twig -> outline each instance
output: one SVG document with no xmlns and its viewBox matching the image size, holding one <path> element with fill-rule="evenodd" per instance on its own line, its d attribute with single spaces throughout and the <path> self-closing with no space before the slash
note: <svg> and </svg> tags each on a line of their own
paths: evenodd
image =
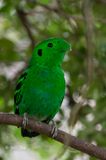
<svg viewBox="0 0 106 160">
<path fill-rule="evenodd" d="M 106 0 L 97 0 L 100 2 L 105 4 L 106 2 Z"/>
<path fill-rule="evenodd" d="M 30 24 L 26 16 L 24 11 L 22 9 L 18 8 L 17 9 L 16 8 L 17 14 L 21 22 L 26 30 L 29 37 L 31 41 L 32 50 L 34 48 L 35 44 L 35 40 L 33 36 L 33 34 L 30 28 L 31 28 L 30 25 Z"/>
<path fill-rule="evenodd" d="M 58 8 L 49 6 L 41 3 L 40 2 L 36 2 L 36 4 L 50 11 L 52 11 L 58 13 L 58 11 L 59 13 Z"/>
<path fill-rule="evenodd" d="M 102 148 L 84 141 L 85 140 L 80 140 L 77 138 L 69 134 L 58 129 L 57 131 L 57 135 L 54 139 L 64 144 L 65 145 L 67 145 L 78 150 L 88 154 L 91 156 L 93 156 L 102 160 L 106 160 L 106 149 Z M 41 134 L 47 135 L 47 136 L 52 138 L 51 132 L 51 128 L 52 129 L 50 125 L 40 122 L 38 122 L 32 119 L 29 119 L 28 126 L 26 127 Z M 23 119 L 24 118 L 17 115 L 2 113 L 0 113 L 0 124 L 14 125 L 15 126 L 21 127 Z M 68 138 L 68 144 L 66 143 L 67 141 Z"/>
</svg>

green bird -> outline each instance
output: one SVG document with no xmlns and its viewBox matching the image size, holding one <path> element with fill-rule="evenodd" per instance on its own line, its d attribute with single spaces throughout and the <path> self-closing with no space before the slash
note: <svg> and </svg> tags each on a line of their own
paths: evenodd
<svg viewBox="0 0 106 160">
<path fill-rule="evenodd" d="M 32 57 L 27 68 L 24 71 L 18 80 L 17 83 L 15 91 L 14 99 L 15 105 L 15 114 L 22 116 L 26 114 L 31 117 L 35 117 L 37 120 L 48 123 L 51 121 L 59 110 L 65 94 L 65 83 L 64 74 L 61 65 L 66 52 L 70 50 L 70 46 L 68 42 L 61 38 L 50 38 L 46 40 L 45 40 L 40 43 L 35 47 L 33 52 Z M 22 126 L 21 131 L 22 136 L 27 137 L 33 137 L 37 135 L 38 133 L 28 130 L 23 127 Z"/>
</svg>

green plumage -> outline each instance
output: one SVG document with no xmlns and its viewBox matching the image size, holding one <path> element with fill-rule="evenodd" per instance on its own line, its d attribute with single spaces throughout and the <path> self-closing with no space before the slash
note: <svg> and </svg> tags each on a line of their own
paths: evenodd
<svg viewBox="0 0 106 160">
<path fill-rule="evenodd" d="M 45 40 L 37 45 L 34 50 L 29 65 L 20 77 L 17 83 L 14 99 L 15 103 L 15 113 L 21 115 L 25 114 L 23 113 L 28 113 L 29 116 L 36 117 L 38 120 L 48 122 L 53 119 L 53 118 L 57 112 L 58 112 L 65 94 L 65 83 L 63 71 L 61 67 L 62 62 L 65 54 L 70 48 L 70 45 L 64 40 L 60 38 L 52 38 Z"/>
</svg>

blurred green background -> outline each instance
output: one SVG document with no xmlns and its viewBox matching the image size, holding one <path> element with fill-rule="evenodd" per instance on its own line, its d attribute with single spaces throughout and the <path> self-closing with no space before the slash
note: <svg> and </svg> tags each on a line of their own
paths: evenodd
<svg viewBox="0 0 106 160">
<path fill-rule="evenodd" d="M 39 42 L 50 37 L 62 37 L 72 44 L 72 50 L 65 59 L 63 65 L 65 72 L 65 76 L 67 84 L 66 91 L 66 95 L 60 111 L 55 119 L 58 126 L 63 130 L 80 138 L 98 145 L 102 147 L 106 147 L 106 139 L 105 141 L 106 133 L 106 1 L 104 0 L 28 0 L 0 0 L 0 112 L 13 112 L 14 100 L 13 102 L 14 90 L 16 81 L 20 74 L 27 64 L 31 56 L 34 46 Z M 94 160 L 96 159 L 73 149 L 67 148 L 61 144 L 44 136 L 40 136 L 32 139 L 21 137 L 19 128 L 2 125 L 0 127 L 0 160 L 14 159 L 15 160 L 23 159 L 30 160 L 34 159 L 41 160 Z"/>
</svg>

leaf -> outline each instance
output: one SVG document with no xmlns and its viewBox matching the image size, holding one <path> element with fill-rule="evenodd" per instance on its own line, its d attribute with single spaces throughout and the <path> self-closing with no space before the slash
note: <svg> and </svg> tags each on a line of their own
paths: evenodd
<svg viewBox="0 0 106 160">
<path fill-rule="evenodd" d="M 3 39 L 0 39 L 0 61 L 9 62 L 17 60 L 18 57 L 19 59 L 19 57 L 15 50 L 15 44 L 10 40 L 5 38 L 1 38 Z"/>
</svg>

